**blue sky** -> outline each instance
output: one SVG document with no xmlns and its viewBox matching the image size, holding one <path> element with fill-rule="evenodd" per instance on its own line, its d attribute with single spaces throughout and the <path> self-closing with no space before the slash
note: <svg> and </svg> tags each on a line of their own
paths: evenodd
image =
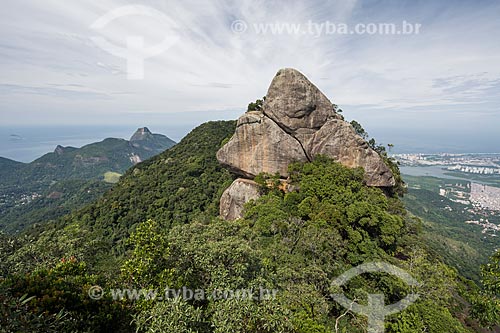
<svg viewBox="0 0 500 333">
<path fill-rule="evenodd" d="M 168 1 L 152 0 L 120 1 L 3 0 L 0 16 L 0 125 L 149 125 L 163 123 L 184 125 L 211 119 L 235 119 L 249 102 L 264 95 L 273 76 L 280 67 L 294 67 L 306 74 L 332 101 L 342 107 L 347 118 L 360 120 L 369 129 L 383 133 L 382 130 L 447 132 L 451 128 L 466 134 L 478 133 L 496 135 L 500 128 L 500 41 L 500 1 L 269 1 Z M 299 24 L 328 22 L 337 24 L 378 23 L 400 23 L 404 21 L 421 24 L 419 34 L 406 35 L 276 34 L 255 32 L 252 28 L 254 24 L 282 23 Z M 97 34 L 116 45 L 124 45 L 126 36 L 141 35 L 146 45 L 156 45 L 167 35 L 176 39 L 163 53 L 144 61 L 144 80 L 127 80 L 126 61 L 99 48 L 91 39 Z M 139 4 L 160 11 L 164 17 L 127 16 L 115 20 L 98 32 L 90 28 L 93 22 L 111 10 L 130 4 Z M 231 30 L 234 20 L 243 20 L 249 28 L 242 34 Z"/>
</svg>

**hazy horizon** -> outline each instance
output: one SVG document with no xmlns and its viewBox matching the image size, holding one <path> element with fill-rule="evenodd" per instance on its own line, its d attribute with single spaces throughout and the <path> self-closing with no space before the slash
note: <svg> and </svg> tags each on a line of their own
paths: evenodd
<svg viewBox="0 0 500 333">
<path fill-rule="evenodd" d="M 134 2 L 119 0 L 64 2 L 59 1 L 7 0 L 3 4 L 0 16 L 0 125 L 6 126 L 140 126 L 151 124 L 185 128 L 206 120 L 233 119 L 243 112 L 249 102 L 265 95 L 270 82 L 279 68 L 292 67 L 299 69 L 335 103 L 342 107 L 347 119 L 356 119 L 383 141 L 397 141 L 390 131 L 414 133 L 408 139 L 398 134 L 407 147 L 410 141 L 427 140 L 413 136 L 439 137 L 442 133 L 455 138 L 447 138 L 450 149 L 459 149 L 466 141 L 474 141 L 474 147 L 489 143 L 484 137 L 498 140 L 500 117 L 500 45 L 494 32 L 500 30 L 500 3 L 496 1 L 470 1 L 439 2 L 401 1 L 397 3 L 386 1 L 288 1 L 285 7 L 278 2 L 246 1 L 183 2 L 148 0 Z M 162 52 L 144 60 L 143 79 L 130 80 L 126 59 L 111 54 L 95 43 L 96 37 L 123 48 L 128 37 L 139 36 L 146 46 L 156 46 L 166 35 L 171 40 Z M 352 27 L 358 24 L 419 24 L 418 34 L 343 34 L 326 28 L 343 23 Z M 259 26 L 285 24 L 285 30 L 258 31 Z M 139 10 L 153 11 L 157 17 L 144 16 Z M 296 24 L 302 30 L 292 31 Z M 309 24 L 314 30 L 303 30 Z"/>
<path fill-rule="evenodd" d="M 169 125 L 168 122 L 162 123 L 141 123 L 136 126 L 128 125 L 114 126 L 110 125 L 94 126 L 87 125 L 83 126 L 74 125 L 70 126 L 0 126 L 0 156 L 22 162 L 30 162 L 44 154 L 54 151 L 57 145 L 79 147 L 111 137 L 116 138 L 129 139 L 136 130 L 141 127 L 148 127 L 152 132 L 166 135 L 177 143 L 194 128 L 204 121 L 193 122 L 180 125 Z M 437 132 L 430 130 L 417 129 L 412 131 L 397 129 L 375 128 L 367 126 L 367 132 L 381 144 L 394 143 L 393 153 L 500 153 L 498 146 L 495 142 L 500 142 L 500 133 L 493 137 L 488 134 L 480 133 L 469 133 L 471 141 L 467 135 L 459 138 L 454 138 L 451 132 Z"/>
</svg>

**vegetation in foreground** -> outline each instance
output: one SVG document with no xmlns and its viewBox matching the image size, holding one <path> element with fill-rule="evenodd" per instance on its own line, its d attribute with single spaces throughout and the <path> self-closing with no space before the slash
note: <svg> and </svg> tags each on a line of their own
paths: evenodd
<svg viewBox="0 0 500 333">
<path fill-rule="evenodd" d="M 55 223 L 33 229 L 23 238 L 1 237 L 0 282 L 2 331 L 89 332 L 93 331 L 142 332 L 365 332 L 366 318 L 347 312 L 330 298 L 329 294 L 341 292 L 363 304 L 368 293 L 384 293 L 387 303 L 395 303 L 412 290 L 396 277 L 384 274 L 364 274 L 353 279 L 341 290 L 331 286 L 331 280 L 355 265 L 369 261 L 386 261 L 404 269 L 421 283 L 419 300 L 401 313 L 390 316 L 385 323 L 387 332 L 473 332 L 478 323 L 490 327 L 499 322 L 500 255 L 493 256 L 482 272 L 483 290 L 463 279 L 458 272 L 429 251 L 421 235 L 421 222 L 408 214 L 397 195 L 387 196 L 380 190 L 363 185 L 363 170 L 346 168 L 322 156 L 310 163 L 290 165 L 291 181 L 300 191 L 284 193 L 277 187 L 266 185 L 274 183 L 272 176 L 264 175 L 263 197 L 248 204 L 244 219 L 228 223 L 217 218 L 218 197 L 232 181 L 231 174 L 219 167 L 214 154 L 225 139 L 233 133 L 235 122 L 212 122 L 195 129 L 185 140 L 169 151 L 127 172 L 116 186 L 98 202 Z M 159 301 L 144 300 L 136 301 L 114 300 L 108 295 L 100 300 L 91 300 L 87 291 L 94 285 L 100 285 L 106 290 L 113 288 L 137 288 L 156 289 L 185 287 L 205 290 L 258 288 L 277 289 L 276 300 L 187 300 L 176 298 Z"/>
</svg>

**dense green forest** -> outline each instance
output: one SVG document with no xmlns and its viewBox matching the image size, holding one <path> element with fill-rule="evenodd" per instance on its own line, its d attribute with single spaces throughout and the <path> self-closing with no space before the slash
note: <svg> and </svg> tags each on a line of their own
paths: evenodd
<svg viewBox="0 0 500 333">
<path fill-rule="evenodd" d="M 219 197 L 235 178 L 216 161 L 215 153 L 234 132 L 235 122 L 208 122 L 195 129 L 173 148 L 127 171 L 117 184 L 95 203 L 53 222 L 33 226 L 17 238 L 0 233 L 0 331 L 9 332 L 280 332 L 366 332 L 367 319 L 343 308 L 330 297 L 334 293 L 342 293 L 362 304 L 367 304 L 367 294 L 383 293 L 387 305 L 396 302 L 411 292 L 419 293 L 419 299 L 405 310 L 386 318 L 386 332 L 479 332 L 500 323 L 500 256 L 497 252 L 482 269 L 479 285 L 466 279 L 429 244 L 421 220 L 408 213 L 398 194 L 363 185 L 363 169 L 350 169 L 322 156 L 309 163 L 296 163 L 289 166 L 290 181 L 295 191 L 284 193 L 273 176 L 260 174 L 262 197 L 247 204 L 244 218 L 233 222 L 218 219 Z M 264 289 L 273 291 L 273 297 L 216 299 L 209 297 L 192 298 L 170 297 L 161 300 L 144 297 L 134 300 L 113 297 L 109 291 L 115 288 L 178 289 L 202 289 L 208 294 L 223 290 Z M 398 278 L 384 273 L 370 273 L 357 276 L 343 287 L 332 286 L 333 280 L 348 269 L 369 261 L 383 261 L 404 269 L 420 283 L 416 290 Z M 96 284 L 106 292 L 101 299 L 92 299 L 88 294 Z"/>
</svg>

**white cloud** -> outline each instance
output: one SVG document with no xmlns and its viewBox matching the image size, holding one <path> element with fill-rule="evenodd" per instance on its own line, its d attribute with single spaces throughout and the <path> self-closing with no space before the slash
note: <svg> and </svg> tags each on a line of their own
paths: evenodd
<svg viewBox="0 0 500 333">
<path fill-rule="evenodd" d="M 412 1 L 397 7 L 379 2 L 376 7 L 366 2 L 346 1 L 152 1 L 65 1 L 7 0 L 0 15 L 0 84 L 5 87 L 26 87 L 25 91 L 4 89 L 0 97 L 2 123 L 24 123 L 31 120 L 39 121 L 40 110 L 49 110 L 43 120 L 47 122 L 116 122 L 118 114 L 120 121 L 127 122 L 130 112 L 144 111 L 161 114 L 195 111 L 243 109 L 248 102 L 264 95 L 275 72 L 282 67 L 295 67 L 307 74 L 335 103 L 353 107 L 362 119 L 364 112 L 387 109 L 384 114 L 390 116 L 393 111 L 413 113 L 417 110 L 446 108 L 450 112 L 499 114 L 492 110 L 500 98 L 500 45 L 492 32 L 500 30 L 500 5 L 494 3 L 479 5 L 473 3 L 447 6 L 422 2 L 417 9 Z M 150 6 L 164 13 L 172 22 L 163 22 L 143 17 L 129 17 L 116 20 L 102 31 L 104 37 L 114 44 L 124 43 L 126 35 L 134 34 L 143 35 L 148 45 L 158 43 L 166 33 L 177 35 L 181 39 L 164 53 L 145 62 L 145 79 L 141 81 L 127 81 L 125 60 L 113 56 L 100 49 L 89 40 L 96 32 L 88 28 L 94 21 L 111 9 L 134 3 Z M 423 24 L 419 35 L 400 36 L 332 35 L 257 34 L 251 31 L 251 24 L 285 22 L 290 23 L 323 22 L 327 21 L 339 23 L 399 22 L 403 20 Z M 245 21 L 250 28 L 246 33 L 238 34 L 231 31 L 231 23 L 237 19 Z M 50 93 L 50 97 L 33 94 L 33 88 Z M 87 117 L 88 112 L 101 117 Z M 96 95 L 107 96 L 105 101 Z M 439 114 L 429 116 L 439 118 Z"/>
</svg>

